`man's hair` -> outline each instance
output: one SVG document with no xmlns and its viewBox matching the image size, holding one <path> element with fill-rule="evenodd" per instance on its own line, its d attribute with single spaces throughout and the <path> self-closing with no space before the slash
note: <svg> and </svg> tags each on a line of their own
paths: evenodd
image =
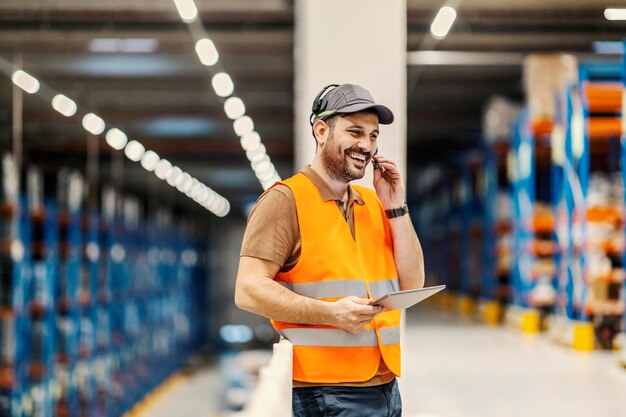
<svg viewBox="0 0 626 417">
<path fill-rule="evenodd" d="M 329 133 L 332 134 L 336 125 L 337 117 L 341 116 L 343 114 L 335 114 L 330 116 L 326 119 L 321 119 L 328 125 L 329 129 Z M 367 109 L 357 112 L 358 113 L 366 113 L 379 115 L 375 109 L 369 108 L 371 109 Z M 315 140 L 316 146 L 317 149 L 317 141 L 315 136 L 314 129 L 312 129 L 312 133 Z M 348 113 L 351 114 L 355 114 L 353 113 Z"/>
</svg>

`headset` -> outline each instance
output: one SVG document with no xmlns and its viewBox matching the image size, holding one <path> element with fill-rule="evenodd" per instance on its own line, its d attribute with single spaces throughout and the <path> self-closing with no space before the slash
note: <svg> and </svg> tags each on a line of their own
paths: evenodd
<svg viewBox="0 0 626 417">
<path fill-rule="evenodd" d="M 339 84 L 329 84 L 322 89 L 315 98 L 312 107 L 312 113 L 310 117 L 310 124 L 313 125 L 315 116 L 320 113 L 326 110 L 328 103 L 325 97 L 328 92 L 333 89 L 339 86 Z"/>
</svg>

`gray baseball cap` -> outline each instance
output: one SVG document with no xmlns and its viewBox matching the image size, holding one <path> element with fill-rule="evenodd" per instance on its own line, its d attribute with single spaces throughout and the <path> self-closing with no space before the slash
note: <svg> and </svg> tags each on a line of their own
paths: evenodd
<svg viewBox="0 0 626 417">
<path fill-rule="evenodd" d="M 319 119 L 323 120 L 335 114 L 345 114 L 354 113 L 369 109 L 376 110 L 380 124 L 391 124 L 394 120 L 394 116 L 391 110 L 385 106 L 375 103 L 373 98 L 369 92 L 363 87 L 353 84 L 342 84 L 330 89 L 326 88 L 317 96 L 312 106 L 311 123 L 312 124 Z"/>
</svg>

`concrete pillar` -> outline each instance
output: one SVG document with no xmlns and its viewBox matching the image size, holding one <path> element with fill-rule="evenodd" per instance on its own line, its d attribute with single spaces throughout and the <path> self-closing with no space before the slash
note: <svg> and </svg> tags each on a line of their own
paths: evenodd
<svg viewBox="0 0 626 417">
<path fill-rule="evenodd" d="M 379 140 L 379 153 L 397 161 L 404 176 L 406 172 L 406 36 L 407 29 L 406 16 L 406 0 L 295 0 L 295 122 L 295 172 L 313 161 L 315 145 L 308 120 L 313 100 L 319 91 L 326 85 L 348 83 L 358 84 L 369 90 L 377 103 L 384 104 L 394 112 L 395 122 L 388 126 L 381 125 L 381 134 Z M 359 184 L 372 187 L 372 174 L 370 169 Z"/>
<path fill-rule="evenodd" d="M 395 120 L 392 125 L 381 125 L 379 140 L 379 153 L 396 161 L 406 182 L 406 103 L 407 81 L 406 51 L 407 15 L 406 0 L 295 0 L 295 86 L 295 159 L 294 172 L 299 171 L 304 165 L 312 163 L 315 152 L 315 145 L 309 121 L 313 99 L 323 87 L 329 84 L 351 83 L 360 85 L 369 90 L 376 102 L 387 106 L 394 112 Z M 372 188 L 372 172 L 368 168 L 366 176 L 357 183 Z M 410 360 L 411 355 L 404 349 L 403 362 Z M 401 379 L 400 390 L 406 391 Z"/>
</svg>

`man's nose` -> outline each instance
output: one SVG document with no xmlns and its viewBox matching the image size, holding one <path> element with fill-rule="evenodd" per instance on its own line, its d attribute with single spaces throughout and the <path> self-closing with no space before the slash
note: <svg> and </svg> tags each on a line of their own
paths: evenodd
<svg viewBox="0 0 626 417">
<path fill-rule="evenodd" d="M 371 144 L 367 143 L 364 141 L 359 141 L 357 145 L 359 149 L 365 153 L 369 153 L 371 154 L 373 150 L 372 149 Z"/>
</svg>

